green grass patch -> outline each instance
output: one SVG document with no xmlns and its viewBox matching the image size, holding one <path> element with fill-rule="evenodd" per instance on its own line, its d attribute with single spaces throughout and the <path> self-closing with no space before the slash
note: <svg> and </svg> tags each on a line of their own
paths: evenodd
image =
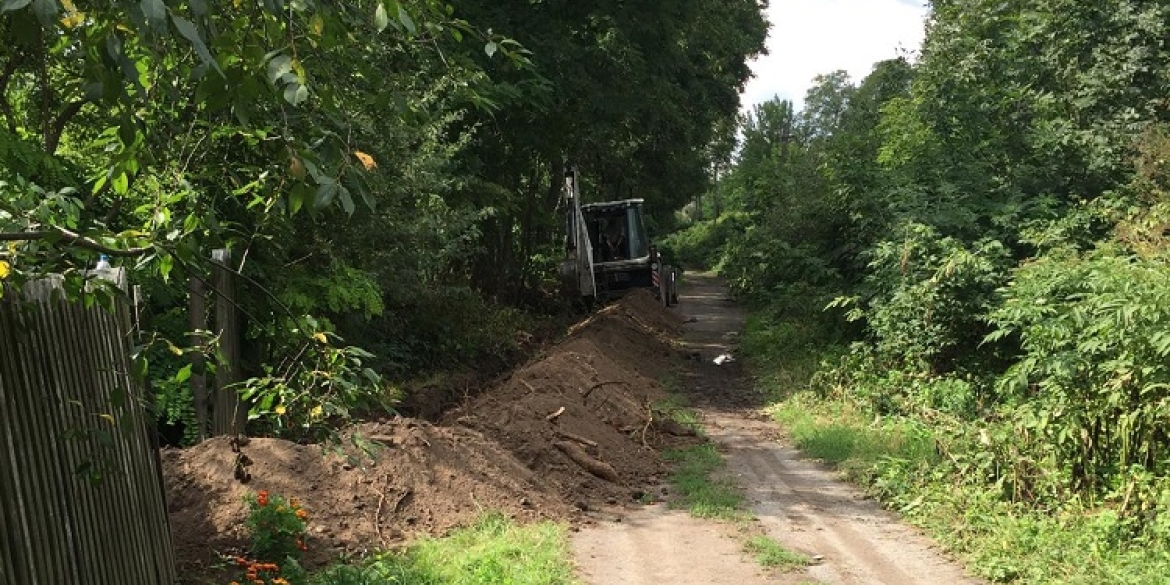
<svg viewBox="0 0 1170 585">
<path fill-rule="evenodd" d="M 848 402 L 824 402 L 808 392 L 799 392 L 767 409 L 773 418 L 787 429 L 796 446 L 810 456 L 834 464 L 851 479 L 863 481 L 871 477 L 876 467 L 889 460 L 916 461 L 932 464 L 937 458 L 934 439 L 928 427 L 915 421 L 891 417 L 877 418 L 867 415 Z"/>
<path fill-rule="evenodd" d="M 416 542 L 404 550 L 385 553 L 361 565 L 338 565 L 317 574 L 312 581 L 312 585 L 377 585 L 396 584 L 429 585 L 495 584 L 504 585 L 571 585 L 576 583 L 565 528 L 561 525 L 547 522 L 520 527 L 501 513 L 487 513 L 471 526 L 457 531 L 445 538 L 428 538 Z"/>
<path fill-rule="evenodd" d="M 726 479 L 715 477 L 715 473 L 725 465 L 713 442 L 665 452 L 663 457 L 676 465 L 671 476 L 671 481 L 681 499 L 672 503 L 673 507 L 686 509 L 694 516 L 702 518 L 712 518 L 726 520 L 740 520 L 751 516 L 741 509 L 745 501 L 742 491 L 732 482 Z"/>
<path fill-rule="evenodd" d="M 653 409 L 661 415 L 665 415 L 675 422 L 694 430 L 698 435 L 703 435 L 701 411 L 690 406 L 686 398 L 673 392 L 667 398 L 654 402 Z"/>
<path fill-rule="evenodd" d="M 749 538 L 745 543 L 744 547 L 747 552 L 753 555 L 759 564 L 766 567 L 784 570 L 790 570 L 810 564 L 810 558 L 806 555 L 789 550 L 779 543 L 769 537 L 760 535 Z"/>
</svg>

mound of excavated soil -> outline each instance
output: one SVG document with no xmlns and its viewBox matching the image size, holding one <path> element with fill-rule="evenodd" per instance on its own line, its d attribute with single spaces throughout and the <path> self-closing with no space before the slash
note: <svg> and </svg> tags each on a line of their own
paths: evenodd
<svg viewBox="0 0 1170 585">
<path fill-rule="evenodd" d="M 607 504 L 630 503 L 656 484 L 665 470 L 657 451 L 689 440 L 686 430 L 661 416 L 652 406 L 666 395 L 658 380 L 670 371 L 680 319 L 645 291 L 635 291 L 573 327 L 565 339 L 476 398 L 449 412 L 438 426 L 409 418 L 361 425 L 355 432 L 375 449 L 325 455 L 321 447 L 300 445 L 276 439 L 253 439 L 241 448 L 252 479 L 245 485 L 235 479 L 236 455 L 227 439 L 215 439 L 189 449 L 162 452 L 168 502 L 181 575 L 208 575 L 217 553 L 238 553 L 244 545 L 245 494 L 259 489 L 299 499 L 311 515 L 307 559 L 312 567 L 344 553 L 354 554 L 394 546 L 422 533 L 440 534 L 468 522 L 486 510 L 500 510 L 521 521 L 572 518 L 573 511 Z"/>
</svg>

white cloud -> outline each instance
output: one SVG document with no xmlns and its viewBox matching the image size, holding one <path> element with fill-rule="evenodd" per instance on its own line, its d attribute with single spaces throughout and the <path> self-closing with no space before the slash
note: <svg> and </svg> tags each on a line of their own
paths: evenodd
<svg viewBox="0 0 1170 585">
<path fill-rule="evenodd" d="M 914 0 L 770 0 L 767 17 L 772 24 L 767 41 L 769 54 L 750 63 L 755 76 L 747 84 L 740 103 L 745 110 L 776 96 L 793 101 L 798 108 L 802 105 L 805 92 L 811 87 L 813 76 L 841 69 L 847 70 L 855 84 L 869 74 L 875 62 L 899 56 L 900 51 L 916 51 L 921 47 L 928 7 Z"/>
</svg>

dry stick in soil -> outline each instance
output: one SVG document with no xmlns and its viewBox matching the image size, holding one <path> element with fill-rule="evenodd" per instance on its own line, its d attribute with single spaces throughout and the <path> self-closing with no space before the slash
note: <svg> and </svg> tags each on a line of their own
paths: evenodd
<svg viewBox="0 0 1170 585">
<path fill-rule="evenodd" d="M 602 387 L 606 385 L 615 384 L 624 384 L 629 386 L 628 382 L 622 381 L 604 381 L 593 385 L 581 393 L 583 403 L 593 391 Z"/>
<path fill-rule="evenodd" d="M 607 463 L 594 458 L 589 455 L 576 443 L 565 441 L 556 441 L 552 444 L 560 450 L 571 460 L 593 475 L 607 480 L 616 484 L 620 484 L 619 477 L 615 469 Z"/>
<path fill-rule="evenodd" d="M 597 442 L 581 436 L 568 432 L 556 429 L 555 434 L 560 437 L 572 440 L 594 448 L 599 447 Z"/>
<path fill-rule="evenodd" d="M 553 422 L 561 415 L 565 412 L 566 408 L 562 405 L 559 409 L 545 417 L 546 421 Z"/>
<path fill-rule="evenodd" d="M 654 412 L 651 404 L 647 402 L 646 406 L 648 414 L 646 422 L 641 431 L 641 441 L 644 447 L 649 447 L 649 446 L 646 440 L 646 432 L 654 421 Z"/>
</svg>

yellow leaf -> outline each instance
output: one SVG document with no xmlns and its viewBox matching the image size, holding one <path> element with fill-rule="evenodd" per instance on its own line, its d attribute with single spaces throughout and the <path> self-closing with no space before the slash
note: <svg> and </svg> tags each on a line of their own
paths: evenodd
<svg viewBox="0 0 1170 585">
<path fill-rule="evenodd" d="M 324 24 L 323 19 L 319 14 L 315 14 L 310 21 L 310 28 L 314 35 L 319 36 L 323 33 Z"/>
<path fill-rule="evenodd" d="M 168 348 L 171 353 L 176 356 L 182 356 L 184 352 L 180 348 L 173 344 L 168 342 Z"/>
<path fill-rule="evenodd" d="M 323 413 L 323 409 L 320 405 L 316 406 L 311 410 L 311 414 L 313 418 L 320 417 Z"/>
<path fill-rule="evenodd" d="M 84 21 L 85 15 L 77 10 L 72 0 L 61 0 L 61 4 L 64 8 L 67 15 L 61 19 L 62 25 L 67 28 L 72 28 L 79 25 Z"/>
<path fill-rule="evenodd" d="M 318 332 L 313 335 L 314 339 L 323 344 L 327 343 L 327 339 L 325 335 L 320 332 Z"/>
<path fill-rule="evenodd" d="M 284 415 L 287 411 L 286 407 L 283 404 L 281 405 L 276 406 L 274 410 L 277 415 Z"/>
<path fill-rule="evenodd" d="M 4 279 L 9 275 L 11 271 L 10 266 L 6 261 L 0 261 L 0 280 Z"/>
<path fill-rule="evenodd" d="M 117 424 L 115 419 L 112 415 L 105 413 L 100 413 L 99 416 L 109 422 L 109 424 L 113 425 Z"/>
<path fill-rule="evenodd" d="M 377 168 L 377 163 L 370 154 L 355 150 L 353 154 L 360 162 L 365 170 L 369 171 Z"/>
</svg>

